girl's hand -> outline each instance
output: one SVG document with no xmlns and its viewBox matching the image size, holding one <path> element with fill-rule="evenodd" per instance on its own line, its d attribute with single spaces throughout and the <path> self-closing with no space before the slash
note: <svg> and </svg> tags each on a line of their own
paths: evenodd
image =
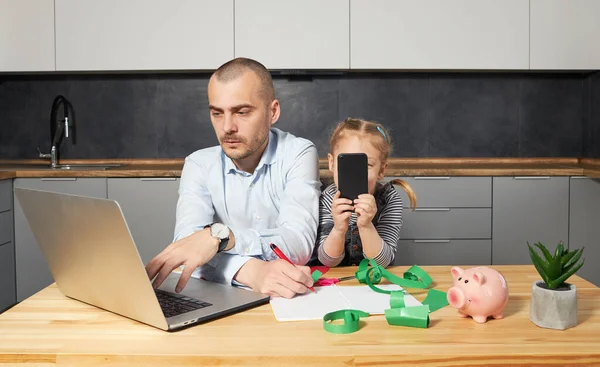
<svg viewBox="0 0 600 367">
<path fill-rule="evenodd" d="M 333 229 L 341 233 L 345 234 L 348 228 L 350 218 L 354 207 L 351 200 L 343 198 L 340 198 L 340 191 L 337 191 L 333 198 L 332 205 L 332 215 L 334 223 L 334 227 Z"/>
<path fill-rule="evenodd" d="M 373 195 L 369 194 L 361 194 L 354 202 L 355 211 L 357 215 L 357 226 L 360 228 L 365 227 L 370 225 L 377 211 L 377 207 L 375 199 Z"/>
</svg>

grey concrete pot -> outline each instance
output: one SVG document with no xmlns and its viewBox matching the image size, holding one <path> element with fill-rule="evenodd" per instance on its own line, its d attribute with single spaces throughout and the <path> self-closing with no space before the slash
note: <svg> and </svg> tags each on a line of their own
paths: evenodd
<svg viewBox="0 0 600 367">
<path fill-rule="evenodd" d="M 577 290 L 575 285 L 567 283 L 568 289 L 560 290 L 555 290 L 547 289 L 542 286 L 543 281 L 535 281 L 532 286 L 532 290 L 530 306 L 530 320 L 539 327 L 562 330 L 568 329 L 577 325 Z"/>
</svg>

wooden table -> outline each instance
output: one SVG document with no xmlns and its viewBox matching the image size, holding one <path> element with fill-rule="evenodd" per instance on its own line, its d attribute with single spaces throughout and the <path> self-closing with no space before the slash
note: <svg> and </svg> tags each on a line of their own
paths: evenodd
<svg viewBox="0 0 600 367">
<path fill-rule="evenodd" d="M 470 319 L 461 319 L 450 305 L 430 314 L 430 327 L 423 329 L 388 325 L 383 315 L 365 318 L 359 331 L 351 334 L 337 335 L 324 331 L 321 321 L 310 321 L 277 323 L 268 305 L 173 333 L 162 331 L 64 297 L 53 284 L 0 316 L 0 364 L 47 366 L 84 366 L 99 365 L 122 366 L 180 366 L 213 365 L 297 366 L 318 365 L 329 366 L 382 365 L 457 366 L 510 365 L 569 366 L 600 365 L 600 288 L 576 276 L 570 279 L 578 288 L 578 326 L 564 331 L 539 328 L 529 321 L 529 300 L 532 284 L 538 277 L 532 266 L 495 266 L 507 279 L 511 296 L 503 319 L 479 324 Z M 421 266 L 433 277 L 435 289 L 446 291 L 451 285 L 450 266 Z M 331 269 L 327 276 L 352 274 L 355 268 Z M 423 301 L 426 292 L 422 290 L 408 289 L 418 299 Z M 389 268 L 400 275 L 407 267 Z M 357 283 L 345 282 L 348 286 Z"/>
</svg>

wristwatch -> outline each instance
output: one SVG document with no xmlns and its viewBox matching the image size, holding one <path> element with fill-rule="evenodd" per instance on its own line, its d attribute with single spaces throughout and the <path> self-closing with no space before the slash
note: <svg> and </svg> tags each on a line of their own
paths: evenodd
<svg viewBox="0 0 600 367">
<path fill-rule="evenodd" d="M 222 223 L 214 222 L 206 227 L 210 227 L 210 232 L 211 236 L 219 240 L 220 242 L 218 248 L 218 252 L 222 252 L 227 246 L 229 241 L 230 231 L 229 227 Z"/>
</svg>

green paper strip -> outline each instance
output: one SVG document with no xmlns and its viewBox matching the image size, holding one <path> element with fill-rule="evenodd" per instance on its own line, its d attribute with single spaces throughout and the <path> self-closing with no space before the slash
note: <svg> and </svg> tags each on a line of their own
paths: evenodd
<svg viewBox="0 0 600 367">
<path fill-rule="evenodd" d="M 429 305 L 421 305 L 423 306 L 418 306 L 398 308 L 393 308 L 385 310 L 385 317 L 389 325 L 404 326 L 422 328 L 427 328 L 429 324 Z"/>
<path fill-rule="evenodd" d="M 365 284 L 368 276 L 369 270 L 371 270 L 373 278 L 371 281 L 374 284 L 378 284 L 380 281 L 382 276 L 381 269 L 374 260 L 370 259 L 363 259 L 359 264 L 358 270 L 355 275 L 359 282 Z M 371 266 L 369 269 L 369 264 Z"/>
<path fill-rule="evenodd" d="M 394 284 L 398 285 L 404 288 L 413 288 L 426 289 L 432 282 L 432 278 L 421 268 L 415 265 L 413 266 L 404 273 L 404 278 L 395 275 L 382 267 L 378 266 L 373 260 L 367 259 L 363 259 L 359 265 L 359 269 L 355 274 L 360 283 L 370 284 L 371 289 L 378 291 L 371 285 L 379 283 L 382 277 Z M 388 292 L 384 292 L 380 290 L 380 293 L 390 293 Z M 371 267 L 368 267 L 370 263 Z"/>
<path fill-rule="evenodd" d="M 321 271 L 317 270 L 315 270 L 311 275 L 313 282 L 317 282 L 317 280 L 321 277 L 322 273 Z"/>
<path fill-rule="evenodd" d="M 344 309 L 346 310 L 340 310 L 326 314 L 323 319 L 323 325 L 325 330 L 331 333 L 336 334 L 347 334 L 355 332 L 359 330 L 360 324 L 360 317 L 367 317 L 370 315 L 368 313 L 358 310 Z M 331 321 L 338 320 L 341 319 L 345 320 L 343 324 L 332 324 Z"/>
<path fill-rule="evenodd" d="M 430 312 L 433 312 L 448 305 L 447 295 L 446 292 L 441 291 L 433 289 L 429 289 L 428 293 L 425 299 L 422 303 L 429 306 Z"/>
<path fill-rule="evenodd" d="M 404 308 L 405 306 L 404 296 L 404 291 L 392 291 L 390 294 L 390 308 Z"/>
</svg>

